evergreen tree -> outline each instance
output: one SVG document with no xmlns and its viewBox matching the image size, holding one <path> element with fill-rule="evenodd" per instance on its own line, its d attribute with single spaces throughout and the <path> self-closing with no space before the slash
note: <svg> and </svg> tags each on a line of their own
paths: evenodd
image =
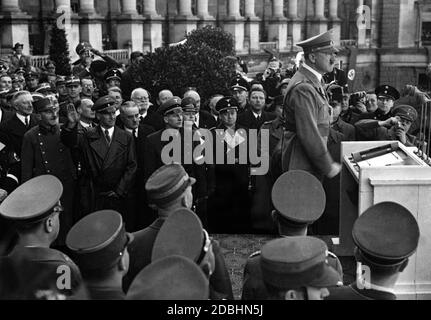
<svg viewBox="0 0 431 320">
<path fill-rule="evenodd" d="M 50 59 L 55 63 L 56 69 L 56 73 L 59 75 L 67 76 L 71 75 L 71 66 L 69 53 L 68 44 L 66 36 L 66 33 L 64 29 L 59 29 L 56 22 L 54 22 L 51 31 L 51 38 L 49 50 Z"/>
</svg>

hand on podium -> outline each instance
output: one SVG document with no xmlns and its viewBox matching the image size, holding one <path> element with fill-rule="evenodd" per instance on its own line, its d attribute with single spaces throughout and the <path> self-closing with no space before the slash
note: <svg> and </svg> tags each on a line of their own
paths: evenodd
<svg viewBox="0 0 431 320">
<path fill-rule="evenodd" d="M 333 163 L 332 166 L 331 170 L 327 175 L 327 177 L 331 179 L 336 177 L 341 171 L 342 165 L 338 163 Z"/>
</svg>

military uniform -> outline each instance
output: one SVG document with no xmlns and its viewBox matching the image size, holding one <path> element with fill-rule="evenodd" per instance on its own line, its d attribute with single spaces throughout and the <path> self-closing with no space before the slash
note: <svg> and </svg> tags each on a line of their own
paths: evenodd
<svg viewBox="0 0 431 320">
<path fill-rule="evenodd" d="M 131 287 L 127 295 L 127 300 L 208 300 L 209 294 L 208 280 L 203 272 L 194 262 L 187 258 L 179 256 L 170 256 L 153 263 L 141 271 L 133 282 Z"/>
<path fill-rule="evenodd" d="M 327 300 L 395 300 L 396 296 L 393 288 L 386 288 L 381 285 L 375 283 L 376 279 L 373 276 L 373 271 L 377 269 L 379 273 L 378 279 L 384 283 L 386 278 L 390 284 L 394 281 L 407 265 L 409 257 L 414 254 L 418 246 L 420 235 L 419 226 L 414 216 L 404 207 L 399 204 L 390 202 L 383 202 L 369 208 L 358 218 L 353 227 L 352 234 L 353 240 L 356 246 L 355 255 L 357 261 L 369 268 L 369 278 L 358 277 L 356 284 L 344 287 L 330 289 L 331 294 Z"/>
<path fill-rule="evenodd" d="M 223 164 L 215 163 L 215 178 L 216 184 L 214 193 L 210 199 L 209 204 L 209 227 L 211 233 L 249 233 L 251 229 L 250 202 L 249 188 L 250 182 L 250 169 L 248 156 L 240 155 L 243 144 L 247 144 L 247 129 L 236 124 L 233 130 L 229 130 L 225 125 L 220 122 L 219 125 L 211 130 L 213 134 L 214 155 L 217 155 L 217 145 L 222 146 L 223 156 Z M 239 110 L 238 102 L 233 97 L 227 97 L 222 99 L 217 103 L 216 108 L 217 112 L 222 113 L 231 110 Z M 245 158 L 245 163 L 239 162 Z"/>
<path fill-rule="evenodd" d="M 379 107 L 376 111 L 370 113 L 366 113 L 358 116 L 352 119 L 350 123 L 354 125 L 358 122 L 362 120 L 373 120 L 384 121 L 388 120 L 391 116 L 391 110 L 385 114 Z M 386 85 L 382 85 L 375 89 L 375 93 L 379 99 L 383 98 L 387 98 L 395 101 L 400 99 L 400 94 L 397 89 L 391 86 Z M 359 133 L 358 135 L 358 140 L 362 139 Z"/>
<path fill-rule="evenodd" d="M 359 135 L 361 135 L 364 139 L 371 141 L 382 141 L 401 140 L 397 135 L 398 126 L 394 126 L 389 129 L 385 127 L 380 127 L 378 120 L 362 120 L 355 124 Z M 406 120 L 413 124 L 418 118 L 418 113 L 412 106 L 401 105 L 396 107 L 391 111 L 390 115 L 394 117 L 398 117 Z M 405 132 L 405 136 L 406 140 L 404 144 L 409 147 L 415 147 L 417 138 L 409 133 Z"/>
<path fill-rule="evenodd" d="M 238 75 L 238 76 L 234 78 L 230 85 L 230 88 L 231 92 L 238 91 L 249 91 L 249 84 L 242 76 Z M 240 106 L 238 106 L 238 110 L 237 112 L 239 117 L 241 115 L 251 108 L 247 99 L 247 101 L 244 107 Z"/>
<path fill-rule="evenodd" d="M 196 181 L 194 178 L 190 177 L 181 165 L 177 164 L 173 164 L 163 166 L 155 171 L 146 182 L 145 187 L 149 204 L 162 204 L 175 199 L 181 195 L 185 191 L 187 187 L 192 186 Z M 133 233 L 135 239 L 129 247 L 130 259 L 130 266 L 129 271 L 124 280 L 123 286 L 126 292 L 137 274 L 151 262 L 151 256 L 153 245 L 159 231 L 163 224 L 166 217 L 161 217 L 154 221 L 152 225 L 143 230 Z"/>
<path fill-rule="evenodd" d="M 325 89 L 323 80 L 319 79 L 313 70 L 304 64 L 298 71 L 292 79 L 288 87 L 288 92 L 285 99 L 284 114 L 286 121 L 282 150 L 282 168 L 284 172 L 291 170 L 303 170 L 311 173 L 315 175 L 319 178 L 330 174 L 334 169 L 334 163 L 327 149 L 327 141 L 329 133 L 330 123 L 329 104 Z M 316 52 L 326 50 L 333 52 L 337 52 L 333 45 L 332 32 L 330 31 L 298 44 L 306 51 L 311 51 Z"/>
<path fill-rule="evenodd" d="M 315 177 L 308 173 L 303 171 L 291 171 L 282 175 L 275 183 L 271 194 L 272 198 L 272 202 L 276 210 L 274 214 L 280 231 L 283 231 L 287 226 L 292 230 L 296 230 L 297 234 L 303 229 L 304 236 L 307 232 L 307 227 L 319 220 L 325 208 L 325 193 L 320 183 Z M 268 293 L 262 278 L 261 262 L 261 253 L 259 250 L 248 258 L 244 271 L 242 300 L 263 300 L 268 298 Z M 327 258 L 328 263 L 340 276 L 341 280 L 343 276 L 343 272 L 341 264 L 338 258 L 332 253 L 328 251 Z M 280 235 L 285 238 L 294 238 L 290 233 Z"/>
<path fill-rule="evenodd" d="M 269 299 L 275 298 L 279 298 L 280 293 L 284 293 L 290 290 L 296 290 L 309 287 L 318 288 L 326 288 L 337 285 L 341 278 L 337 271 L 330 266 L 327 261 L 327 246 L 323 241 L 316 238 L 308 237 L 291 237 L 274 240 L 268 243 L 262 248 L 261 259 L 261 268 L 263 281 L 267 287 L 269 292 Z"/>
<path fill-rule="evenodd" d="M 60 123 L 63 124 L 67 123 L 68 105 L 71 104 L 75 105 L 75 101 L 71 98 L 68 95 L 61 103 L 59 100 L 60 112 L 59 110 Z M 81 86 L 81 80 L 77 77 L 72 76 L 65 79 L 65 81 L 66 87 L 73 86 L 77 86 L 77 85 Z"/>
<path fill-rule="evenodd" d="M 210 283 L 210 299 L 214 300 L 229 299 L 233 300 L 232 285 L 228 274 L 223 256 L 220 251 L 218 244 L 209 238 L 208 233 L 203 229 L 202 224 L 198 216 L 188 209 L 182 209 L 170 214 L 160 230 L 154 243 L 152 254 L 152 262 L 173 255 L 178 255 L 186 257 L 195 262 L 199 266 L 211 269 L 213 273 L 209 275 L 209 270 L 206 270 Z M 201 265 L 203 261 L 207 261 L 210 265 Z M 211 255 L 214 256 L 214 260 L 210 259 Z"/>
<path fill-rule="evenodd" d="M 133 235 L 127 233 L 121 215 L 117 212 L 110 210 L 106 210 L 93 213 L 80 220 L 69 232 L 67 236 L 67 246 L 72 252 L 72 256 L 83 273 L 84 279 L 87 283 L 87 286 L 90 298 L 94 300 L 124 300 L 125 295 L 122 291 L 121 284 L 117 286 L 106 283 L 111 283 L 110 278 L 113 274 L 108 272 L 105 277 L 99 274 L 112 269 L 115 272 L 122 272 L 117 269 L 119 262 L 123 257 L 129 244 L 133 241 Z"/>
<path fill-rule="evenodd" d="M 21 239 L 17 245 L 7 257 L 0 259 L 0 266 L 3 262 L 15 264 L 23 269 L 16 270 L 19 279 L 24 279 L 31 280 L 32 276 L 37 277 L 40 270 L 47 272 L 47 278 L 44 283 L 37 283 L 34 287 L 25 282 L 21 283 L 13 283 L 10 293 L 14 299 L 28 298 L 22 296 L 27 290 L 27 284 L 33 291 L 29 293 L 34 297 L 38 290 L 52 290 L 67 296 L 73 295 L 77 291 L 82 282 L 81 275 L 77 266 L 64 254 L 59 251 L 37 245 L 33 246 L 29 243 L 23 244 Z M 59 201 L 63 192 L 63 188 L 61 182 L 53 176 L 45 175 L 33 179 L 25 183 L 16 189 L 0 206 L 0 215 L 9 220 L 24 226 L 42 222 L 46 219 L 52 217 L 59 212 Z M 58 271 L 60 267 L 63 268 L 67 267 L 67 275 L 71 276 L 70 281 L 71 287 L 65 286 L 63 289 L 58 287 L 58 280 L 60 276 Z M 12 275 L 1 272 L 0 288 L 5 287 L 3 284 L 8 283 Z M 32 270 L 36 272 L 31 274 L 25 274 L 28 270 Z"/>
<path fill-rule="evenodd" d="M 61 200 L 64 208 L 64 212 L 60 217 L 60 225 L 61 223 L 60 233 L 57 239 L 58 245 L 64 245 L 65 238 L 68 231 L 72 226 L 73 222 L 74 204 L 74 198 L 77 175 L 75 166 L 73 162 L 70 150 L 60 141 L 60 127 L 56 126 L 50 127 L 40 124 L 27 132 L 24 136 L 22 150 L 22 157 L 24 160 L 21 166 L 21 178 L 24 183 L 34 177 L 42 175 L 49 174 L 56 176 L 62 183 L 64 190 Z M 38 113 L 55 108 L 52 104 L 50 99 L 45 98 L 34 103 L 35 112 Z"/>
</svg>

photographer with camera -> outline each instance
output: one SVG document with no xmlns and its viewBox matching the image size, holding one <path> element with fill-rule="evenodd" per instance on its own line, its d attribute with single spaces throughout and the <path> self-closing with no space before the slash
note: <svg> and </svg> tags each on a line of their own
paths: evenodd
<svg viewBox="0 0 431 320">
<path fill-rule="evenodd" d="M 73 63 L 72 74 L 75 76 L 82 78 L 91 77 L 90 67 L 93 61 L 95 60 L 95 56 L 98 56 L 107 63 L 108 69 L 121 67 L 121 65 L 114 59 L 109 56 L 104 54 L 97 50 L 92 47 L 90 43 L 86 42 L 80 42 L 76 48 L 76 52 L 81 58 Z"/>
<path fill-rule="evenodd" d="M 360 120 L 355 126 L 359 135 L 360 135 L 369 141 L 384 141 L 397 140 L 409 147 L 415 147 L 416 137 L 408 133 L 410 131 L 411 125 L 418 119 L 418 113 L 412 106 L 406 105 L 399 105 L 392 110 L 391 114 L 392 116 L 386 120 Z"/>
<path fill-rule="evenodd" d="M 258 74 L 256 78 L 263 86 L 268 95 L 267 100 L 267 104 L 271 103 L 274 99 L 276 97 L 280 94 L 280 85 L 282 81 L 285 77 L 282 74 L 282 63 L 275 57 L 273 57 L 269 60 L 268 67 L 263 74 Z"/>
</svg>

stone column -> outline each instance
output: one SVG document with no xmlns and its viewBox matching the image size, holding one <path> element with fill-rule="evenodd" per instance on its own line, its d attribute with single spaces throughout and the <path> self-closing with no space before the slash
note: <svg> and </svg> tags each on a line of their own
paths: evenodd
<svg viewBox="0 0 431 320">
<path fill-rule="evenodd" d="M 287 18 L 284 16 L 283 7 L 283 0 L 274 0 L 272 4 L 272 16 L 269 20 L 268 37 L 269 42 L 278 42 L 278 48 L 280 52 L 286 51 L 288 50 L 287 46 L 288 30 Z"/>
<path fill-rule="evenodd" d="M 30 52 L 30 48 L 29 35 L 28 24 L 31 17 L 20 9 L 18 0 L 2 0 L 0 10 L 0 20 L 2 25 L 1 40 L 1 47 L 12 48 L 14 44 L 18 42 L 24 44 L 23 54 L 28 55 Z"/>
<path fill-rule="evenodd" d="M 255 0 L 249 0 L 245 2 L 245 20 L 246 18 L 245 27 L 245 43 L 247 44 L 244 46 L 249 48 L 249 52 L 256 52 L 260 50 L 260 33 L 259 29 L 260 25 L 260 19 L 256 16 L 255 11 Z"/>
<path fill-rule="evenodd" d="M 216 19 L 212 16 L 209 14 L 208 5 L 208 0 L 196 0 L 197 6 L 197 15 L 199 19 L 198 23 L 198 27 L 202 27 L 206 25 L 215 25 Z"/>
<path fill-rule="evenodd" d="M 117 45 L 118 49 L 123 49 L 127 48 L 133 51 L 143 51 L 144 43 L 144 33 L 143 24 L 144 18 L 138 14 L 136 4 L 136 0 L 121 0 L 121 6 L 122 10 L 121 14 L 117 18 Z"/>
<path fill-rule="evenodd" d="M 145 20 L 143 28 L 144 32 L 144 51 L 153 51 L 157 48 L 162 46 L 163 43 L 162 34 L 163 17 L 158 14 L 156 10 L 156 0 L 144 0 L 144 8 L 143 13 Z"/>
<path fill-rule="evenodd" d="M 76 53 L 76 49 L 77 45 L 81 42 L 80 37 L 79 17 L 71 11 L 71 0 L 55 0 L 55 11 L 56 15 L 62 15 L 66 18 L 64 20 L 63 18 L 66 36 L 69 46 L 69 51 L 73 61 L 78 58 L 78 54 Z"/>
<path fill-rule="evenodd" d="M 330 29 L 334 29 L 334 41 L 336 45 L 340 45 L 341 33 L 341 20 L 338 16 L 338 0 L 329 0 L 329 11 Z"/>
<path fill-rule="evenodd" d="M 298 16 L 298 0 L 289 0 L 288 5 L 288 15 L 289 29 L 288 33 L 292 40 L 292 45 L 295 47 L 296 43 L 300 42 L 302 37 L 301 32 L 301 22 Z"/>
<path fill-rule="evenodd" d="M 371 43 L 372 47 L 379 47 L 379 36 L 380 32 L 379 23 L 378 18 L 379 20 L 379 6 L 380 4 L 378 0 L 371 0 Z"/>
<path fill-rule="evenodd" d="M 185 39 L 186 34 L 196 29 L 197 25 L 198 18 L 192 14 L 192 5 L 191 0 L 179 0 L 178 13 L 174 19 L 172 24 L 170 24 L 170 36 L 171 42 L 179 42 Z"/>
<path fill-rule="evenodd" d="M 101 51 L 103 47 L 102 21 L 103 17 L 97 14 L 95 10 L 95 5 L 94 0 L 80 0 L 80 10 L 79 14 L 80 18 L 80 40 L 89 42 L 93 47 Z"/>
<path fill-rule="evenodd" d="M 235 49 L 237 53 L 244 52 L 244 34 L 245 30 L 244 19 L 240 14 L 240 0 L 228 0 L 228 6 L 227 15 L 224 20 L 224 24 L 223 27 L 225 31 L 230 32 L 233 36 L 235 44 Z"/>
<path fill-rule="evenodd" d="M 366 27 L 365 24 L 363 28 L 358 28 L 356 24 L 357 34 L 358 46 L 359 47 L 365 47 L 366 45 Z M 360 15 L 362 16 L 366 13 L 364 6 L 364 0 L 356 0 L 356 9 L 357 7 L 355 18 L 356 16 L 355 23 L 357 22 Z M 366 15 L 364 19 L 367 19 Z"/>
<path fill-rule="evenodd" d="M 311 18 L 311 23 L 308 36 L 311 37 L 327 31 L 328 29 L 327 20 L 324 15 L 324 10 L 325 0 L 315 0 L 314 5 L 314 17 Z"/>
</svg>

